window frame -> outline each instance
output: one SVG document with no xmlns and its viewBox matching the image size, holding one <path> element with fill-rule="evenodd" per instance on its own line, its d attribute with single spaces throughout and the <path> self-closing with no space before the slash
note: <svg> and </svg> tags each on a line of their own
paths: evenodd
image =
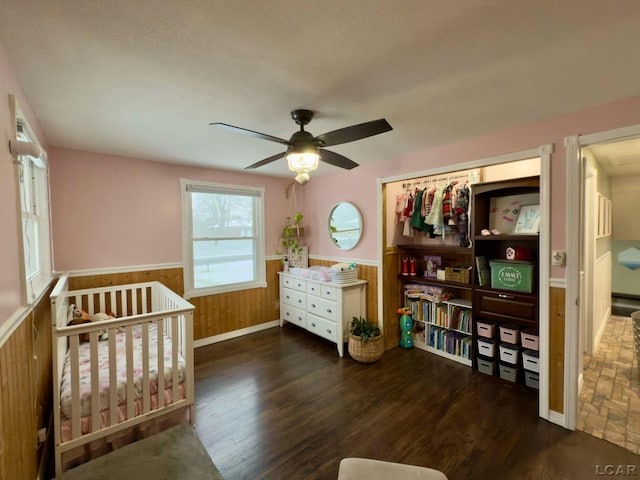
<svg viewBox="0 0 640 480">
<path fill-rule="evenodd" d="M 49 172 L 46 151 L 39 158 L 28 155 L 15 155 L 16 175 L 17 190 L 19 197 L 17 204 L 17 213 L 20 218 L 20 237 L 21 274 L 24 284 L 24 300 L 27 305 L 35 303 L 49 285 L 53 277 L 50 208 L 50 197 Z M 10 107 L 13 112 L 14 129 L 12 137 L 20 141 L 29 141 L 41 147 L 36 135 L 30 127 L 25 117 L 19 108 L 14 96 L 10 95 Z M 29 230 L 25 226 L 29 222 L 37 227 L 36 239 L 30 236 Z M 30 266 L 36 264 L 36 270 L 32 272 Z M 25 187 L 28 181 L 29 187 Z"/>
<path fill-rule="evenodd" d="M 264 198 L 265 188 L 217 183 L 181 178 L 182 216 L 182 230 L 184 285 L 184 299 L 257 288 L 267 288 L 266 278 L 265 231 Z M 219 193 L 227 195 L 234 195 L 253 196 L 255 200 L 253 216 L 255 224 L 254 235 L 255 240 L 254 245 L 253 260 L 255 271 L 255 277 L 252 281 L 223 284 L 224 285 L 195 288 L 194 282 L 193 245 L 194 245 L 193 228 L 192 192 L 194 188 L 199 193 Z"/>
</svg>

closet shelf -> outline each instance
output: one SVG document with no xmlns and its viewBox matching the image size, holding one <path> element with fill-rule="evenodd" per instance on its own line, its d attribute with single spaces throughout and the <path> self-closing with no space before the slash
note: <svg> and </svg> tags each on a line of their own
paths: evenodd
<svg viewBox="0 0 640 480">
<path fill-rule="evenodd" d="M 449 245 L 445 244 L 430 245 L 424 244 L 402 244 L 397 246 L 400 249 L 405 251 L 418 250 L 423 250 L 431 252 L 447 252 L 454 253 L 471 256 L 472 255 L 472 251 L 471 247 L 461 247 L 457 245 L 453 244 Z"/>
</svg>

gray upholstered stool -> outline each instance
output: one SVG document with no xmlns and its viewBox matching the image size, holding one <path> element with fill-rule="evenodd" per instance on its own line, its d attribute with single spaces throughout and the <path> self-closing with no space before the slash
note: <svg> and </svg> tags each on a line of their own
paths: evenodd
<svg viewBox="0 0 640 480">
<path fill-rule="evenodd" d="M 338 480 L 447 480 L 447 477 L 441 472 L 434 469 L 423 467 L 362 458 L 345 458 L 340 462 L 338 476 Z"/>
</svg>

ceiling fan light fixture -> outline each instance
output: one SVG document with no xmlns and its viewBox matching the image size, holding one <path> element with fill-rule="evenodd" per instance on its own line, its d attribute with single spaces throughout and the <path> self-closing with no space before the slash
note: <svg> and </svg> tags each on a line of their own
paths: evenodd
<svg viewBox="0 0 640 480">
<path fill-rule="evenodd" d="M 314 171 L 318 168 L 320 155 L 318 150 L 316 147 L 310 146 L 299 147 L 293 146 L 288 151 L 286 155 L 288 166 L 290 171 L 298 173 L 308 173 Z"/>
</svg>

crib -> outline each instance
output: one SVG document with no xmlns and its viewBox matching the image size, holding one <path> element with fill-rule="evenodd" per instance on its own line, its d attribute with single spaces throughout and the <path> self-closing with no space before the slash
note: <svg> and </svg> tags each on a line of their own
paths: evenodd
<svg viewBox="0 0 640 480">
<path fill-rule="evenodd" d="M 151 282 L 69 291 L 67 275 L 60 278 L 51 294 L 54 446 L 56 477 L 60 477 L 63 471 L 85 461 L 178 423 L 194 422 L 193 327 L 193 305 L 159 282 Z M 117 318 L 68 326 L 74 304 L 91 315 L 102 312 Z"/>
</svg>

